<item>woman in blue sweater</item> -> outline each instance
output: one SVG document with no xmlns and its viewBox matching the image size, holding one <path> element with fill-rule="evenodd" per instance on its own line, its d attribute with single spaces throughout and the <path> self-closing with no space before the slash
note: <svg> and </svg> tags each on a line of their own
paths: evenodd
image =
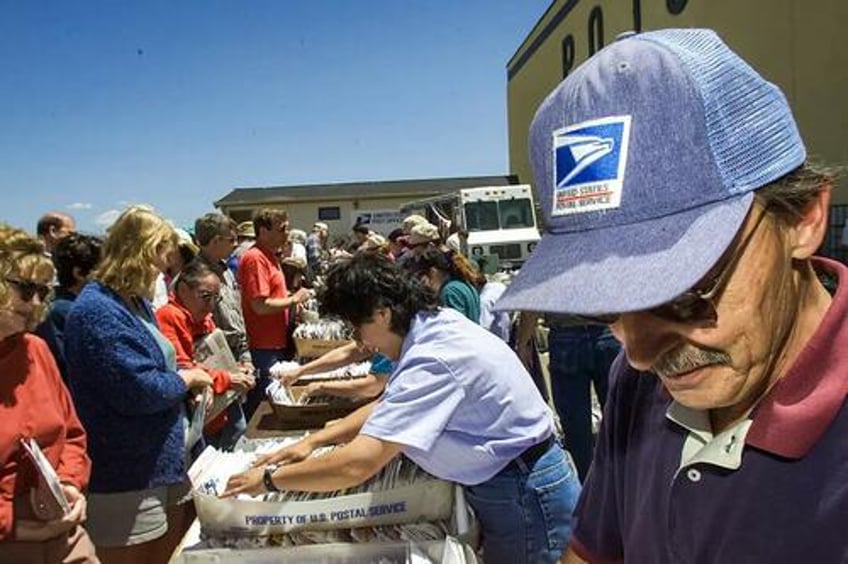
<svg viewBox="0 0 848 564">
<path fill-rule="evenodd" d="M 87 527 L 103 562 L 165 562 L 191 520 L 191 505 L 184 503 L 189 489 L 185 464 L 184 404 L 189 390 L 209 385 L 212 381 L 203 370 L 176 370 L 174 347 L 159 333 L 150 305 L 157 274 L 167 265 L 169 254 L 177 250 L 178 236 L 168 223 L 146 207 L 137 206 L 126 209 L 109 230 L 103 249 L 103 260 L 92 280 L 77 297 L 66 322 L 65 343 L 69 379 L 76 407 L 90 438 L 88 448 L 93 465 L 90 486 Z"/>
</svg>

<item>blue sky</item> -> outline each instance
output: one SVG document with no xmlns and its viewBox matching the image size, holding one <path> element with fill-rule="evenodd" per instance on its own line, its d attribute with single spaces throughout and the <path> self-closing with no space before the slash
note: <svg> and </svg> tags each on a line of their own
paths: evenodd
<svg viewBox="0 0 848 564">
<path fill-rule="evenodd" d="M 234 187 L 432 177 L 501 174 L 508 172 L 506 113 L 506 64 L 551 0 L 405 0 L 147 1 L 143 2 L 0 0 L 0 186 L 4 198 L 0 220 L 31 230 L 44 210 L 66 210 L 76 217 L 79 230 L 98 231 L 127 203 L 146 202 L 181 225 L 188 225 Z"/>
</svg>

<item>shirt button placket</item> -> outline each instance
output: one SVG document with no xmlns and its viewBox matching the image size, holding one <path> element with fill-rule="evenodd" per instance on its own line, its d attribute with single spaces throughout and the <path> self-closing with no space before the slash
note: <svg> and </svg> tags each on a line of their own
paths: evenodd
<svg viewBox="0 0 848 564">
<path fill-rule="evenodd" d="M 681 505 L 681 497 L 683 494 L 683 488 L 687 488 L 687 484 L 682 475 L 684 471 L 678 470 L 675 475 L 668 491 L 667 506 L 667 528 L 668 552 L 672 562 L 686 562 L 685 554 L 686 543 L 682 541 L 681 536 L 684 532 L 678 527 L 681 521 L 685 524 L 685 516 L 681 519 L 680 512 L 684 510 L 685 504 Z"/>
</svg>

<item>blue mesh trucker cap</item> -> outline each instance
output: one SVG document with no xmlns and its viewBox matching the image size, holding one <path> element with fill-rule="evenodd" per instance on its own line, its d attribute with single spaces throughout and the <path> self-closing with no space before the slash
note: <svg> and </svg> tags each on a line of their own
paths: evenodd
<svg viewBox="0 0 848 564">
<path fill-rule="evenodd" d="M 755 190 L 784 176 L 805 162 L 806 151 L 784 95 L 735 54 L 711 30 L 671 29 L 632 35 L 614 42 L 585 62 L 552 91 L 538 109 L 530 128 L 529 151 L 547 232 L 497 304 L 495 309 L 571 313 L 586 315 L 638 311 L 661 305 L 688 290 L 703 278 L 732 242 L 752 204 Z"/>
</svg>

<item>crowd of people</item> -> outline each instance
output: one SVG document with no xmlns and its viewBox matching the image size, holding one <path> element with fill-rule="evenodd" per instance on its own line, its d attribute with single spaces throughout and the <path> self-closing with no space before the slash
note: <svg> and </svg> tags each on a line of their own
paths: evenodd
<svg viewBox="0 0 848 564">
<path fill-rule="evenodd" d="M 785 97 L 708 30 L 660 30 L 621 38 L 576 69 L 543 100 L 530 129 L 531 155 L 546 228 L 541 241 L 511 284 L 490 280 L 462 252 L 460 231 L 443 241 L 438 227 L 415 214 L 385 237 L 360 224 L 331 246 L 328 225 L 317 221 L 309 231 L 294 229 L 284 209 L 260 209 L 244 224 L 214 212 L 198 218 L 188 234 L 145 206 L 128 207 L 101 238 L 76 232 L 73 217 L 47 213 L 32 233 L 0 224 L 0 481 L 0 562 L 166 562 L 194 516 L 186 469 L 205 444 L 232 449 L 261 402 L 277 361 L 293 359 L 292 335 L 307 301 L 317 296 L 322 313 L 347 322 L 356 340 L 281 377 L 287 386 L 310 373 L 370 359 L 371 375 L 331 392 L 372 400 L 345 418 L 257 461 L 254 468 L 231 478 L 224 496 L 280 490 L 332 491 L 362 483 L 401 453 L 437 477 L 460 483 L 479 524 L 485 563 L 608 562 L 843 562 L 848 558 L 843 532 L 848 515 L 845 339 L 845 265 L 813 256 L 824 238 L 833 174 L 810 163 Z M 541 314 L 548 324 L 552 402 L 564 426 L 565 450 L 538 380 L 532 335 Z M 211 366 L 198 350 L 221 333 L 235 370 Z M 30 451 L 38 447 L 58 476 L 66 508 L 52 497 Z M 591 429 L 590 384 L 605 409 L 596 447 Z M 197 429 L 193 417 L 224 396 L 232 401 Z M 323 457 L 308 458 L 317 447 L 343 445 Z"/>
<path fill-rule="evenodd" d="M 275 362 L 295 357 L 292 336 L 303 302 L 314 296 L 313 286 L 325 276 L 331 264 L 362 255 L 379 255 L 394 265 L 404 264 L 403 275 L 428 288 L 439 301 L 479 324 L 482 316 L 479 292 L 487 284 L 465 257 L 441 244 L 436 228 L 418 216 L 409 219 L 406 229 L 390 240 L 361 226 L 354 226 L 347 241 L 330 247 L 328 226 L 318 221 L 309 234 L 292 228 L 283 209 L 259 209 L 252 221 L 239 224 L 217 212 L 198 217 L 191 231 L 177 228 L 146 206 L 133 206 L 121 213 L 104 238 L 76 232 L 72 216 L 50 212 L 40 220 L 34 236 L 6 227 L 3 246 L 21 245 L 36 257 L 16 266 L 17 254 L 4 254 L 4 266 L 12 273 L 4 278 L 8 296 L 20 296 L 27 314 L 7 341 L 39 361 L 20 370 L 50 373 L 57 397 L 67 399 L 53 416 L 65 420 L 81 449 L 83 476 L 75 476 L 68 498 L 84 502 L 85 527 L 44 529 L 62 533 L 69 554 L 83 553 L 106 562 L 162 561 L 168 558 L 193 517 L 186 468 L 206 444 L 232 450 L 262 399 Z M 317 361 L 319 366 L 342 365 L 361 358 L 372 359 L 372 373 L 349 390 L 342 386 L 335 394 L 374 397 L 382 393 L 394 363 L 374 350 L 364 354 L 357 347 Z M 221 331 L 238 371 L 207 365 L 198 351 L 214 331 Z M 227 395 L 229 404 L 199 430 L 191 427 L 194 412 Z M 57 446 L 45 438 L 42 445 L 55 462 Z M 504 317 L 487 309 L 489 320 Z M 83 522 L 75 513 L 74 527 Z M 13 545 L 0 542 L 0 551 Z"/>
</svg>

